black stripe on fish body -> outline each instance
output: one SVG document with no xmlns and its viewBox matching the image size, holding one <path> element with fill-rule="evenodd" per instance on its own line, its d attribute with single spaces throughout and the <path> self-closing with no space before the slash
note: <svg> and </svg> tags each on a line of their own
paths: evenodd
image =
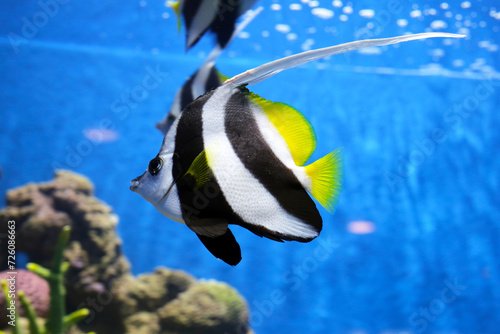
<svg viewBox="0 0 500 334">
<path fill-rule="evenodd" d="M 286 167 L 267 144 L 259 128 L 251 108 L 251 103 L 247 94 L 237 90 L 228 101 L 225 107 L 225 132 L 235 152 L 245 167 L 274 197 L 285 211 L 311 226 L 319 233 L 322 228 L 322 219 L 313 201 L 291 170 Z M 305 242 L 313 239 L 286 235 L 262 227 L 245 223 L 241 225 L 258 235 L 267 237 L 276 240 L 293 240 Z"/>
<path fill-rule="evenodd" d="M 197 226 L 205 221 L 211 221 L 212 225 L 217 223 L 212 221 L 220 221 L 221 224 L 238 224 L 242 222 L 241 218 L 234 212 L 228 203 L 218 183 L 214 177 L 210 178 L 207 182 L 200 187 L 196 187 L 196 179 L 192 176 L 188 174 L 183 176 L 176 182 L 178 194 L 181 205 L 183 217 L 187 225 Z"/>
<path fill-rule="evenodd" d="M 202 96 L 186 106 L 181 113 L 177 125 L 175 140 L 175 147 L 173 159 L 173 165 L 172 169 L 173 179 L 176 180 L 187 172 L 191 164 L 204 148 L 203 146 L 202 129 L 202 113 L 203 107 L 207 100 L 210 98 L 211 94 L 207 94 Z"/>
<path fill-rule="evenodd" d="M 203 128 L 202 117 L 203 107 L 207 101 L 214 93 L 210 92 L 195 100 L 185 108 L 181 114 L 177 125 L 177 129 L 175 141 L 175 148 L 172 171 L 173 179 L 177 181 L 177 188 L 179 199 L 181 204 L 183 217 L 186 222 L 190 220 L 215 219 L 221 219 L 225 220 L 229 223 L 238 224 L 241 220 L 231 208 L 227 202 L 217 182 L 213 177 L 204 185 L 199 190 L 195 187 L 192 179 L 186 173 L 197 156 L 204 150 L 203 137 L 202 138 Z"/>
<path fill-rule="evenodd" d="M 218 87 L 223 83 L 215 66 L 212 66 L 210 70 L 209 75 L 205 84 L 205 92 L 211 91 L 212 90 Z"/>
<path fill-rule="evenodd" d="M 206 184 L 196 189 L 196 180 L 189 174 L 180 178 L 177 183 L 177 190 L 181 205 L 182 216 L 188 227 L 195 232 L 206 248 L 217 258 L 233 266 L 238 264 L 241 259 L 241 251 L 239 245 L 228 227 L 228 223 L 235 224 L 242 220 L 236 215 L 227 202 L 218 184 L 214 178 L 210 179 Z M 223 235 L 219 235 L 219 231 L 224 231 Z"/>
</svg>

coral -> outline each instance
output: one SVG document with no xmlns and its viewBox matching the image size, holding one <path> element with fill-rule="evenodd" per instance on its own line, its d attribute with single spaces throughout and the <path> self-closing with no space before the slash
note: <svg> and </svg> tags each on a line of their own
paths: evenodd
<svg viewBox="0 0 500 334">
<path fill-rule="evenodd" d="M 84 177 L 70 172 L 62 171 L 57 171 L 53 182 L 38 184 L 30 184 L 7 192 L 7 207 L 0 212 L 0 220 L 15 220 L 17 239 L 23 242 L 17 244 L 17 251 L 26 253 L 30 255 L 30 261 L 49 267 L 58 235 L 62 226 L 67 225 L 71 226 L 72 232 L 69 245 L 65 253 L 67 259 L 71 264 L 67 279 L 78 291 L 93 291 L 98 292 L 109 288 L 109 283 L 115 278 L 129 271 L 129 263 L 122 255 L 120 249 L 121 242 L 115 233 L 115 229 L 118 219 L 110 207 L 93 197 L 93 185 Z M 0 261 L 0 267 L 5 266 Z"/>
<path fill-rule="evenodd" d="M 181 293 L 185 291 L 195 283 L 195 279 L 191 276 L 181 271 L 175 271 L 164 268 L 157 268 L 154 273 L 140 275 L 136 278 L 131 276 L 125 277 L 122 282 L 116 282 L 115 287 L 119 289 L 114 294 L 117 299 L 121 301 L 122 314 L 131 314 L 138 309 L 148 312 L 153 312 L 174 299 Z"/>
<path fill-rule="evenodd" d="M 178 334 L 182 333 L 191 334 L 199 333 L 212 334 L 225 333 L 229 334 L 246 333 L 248 330 L 247 326 L 248 320 L 247 308 L 245 303 L 235 290 L 230 287 L 226 284 L 212 281 L 198 283 L 184 293 L 177 299 L 165 305 L 159 312 L 161 322 L 168 331 L 169 334 Z"/>
<path fill-rule="evenodd" d="M 160 333 L 161 330 L 159 322 L 159 318 L 156 313 L 144 312 L 141 312 L 134 314 L 125 319 L 125 333 L 144 334 L 149 334 Z"/>
<path fill-rule="evenodd" d="M 28 270 L 20 269 L 16 269 L 16 290 L 22 290 L 31 303 L 38 317 L 47 318 L 50 304 L 49 287 L 47 281 Z M 0 328 L 7 325 L 7 315 L 6 311 L 7 307 L 5 295 L 0 292 Z M 0 280 L 10 278 L 11 274 L 8 273 L 12 271 L 5 271 L 0 273 Z M 24 309 L 19 307 L 18 311 L 20 316 L 24 316 Z M 16 305 L 21 305 L 18 297 L 16 294 Z"/>
<path fill-rule="evenodd" d="M 110 207 L 93 197 L 94 189 L 92 184 L 83 176 L 67 171 L 57 171 L 53 181 L 39 184 L 30 184 L 7 192 L 7 207 L 0 211 L 0 233 L 5 233 L 7 228 L 3 221 L 16 220 L 16 251 L 26 253 L 30 261 L 50 267 L 50 260 L 54 255 L 56 242 L 62 227 L 66 225 L 71 227 L 69 242 L 64 251 L 64 259 L 69 265 L 65 278 L 67 308 L 71 311 L 85 307 L 89 309 L 89 316 L 78 324 L 80 329 L 109 334 L 138 333 L 250 333 L 248 326 L 248 313 L 245 301 L 229 285 L 213 282 L 200 282 L 185 272 L 159 268 L 155 272 L 134 277 L 130 272 L 128 260 L 121 253 L 121 242 L 116 233 L 118 218 Z M 5 259 L 0 258 L 0 270 L 6 267 Z M 79 329 L 73 328 L 76 334 Z"/>
<path fill-rule="evenodd" d="M 0 212 L 0 221 L 16 220 L 16 229 L 17 251 L 26 253 L 31 261 L 46 267 L 50 267 L 50 260 L 54 254 L 56 241 L 62 226 L 67 225 L 71 227 L 70 241 L 64 252 L 65 260 L 71 264 L 66 275 L 67 303 L 70 311 L 83 307 L 93 307 L 86 301 L 95 299 L 113 288 L 111 284 L 117 278 L 129 274 L 129 263 L 121 252 L 121 242 L 115 231 L 118 219 L 110 207 L 93 197 L 94 188 L 88 179 L 77 174 L 65 171 L 57 171 L 53 181 L 39 184 L 31 184 L 8 191 L 6 199 L 8 206 Z M 115 308 L 111 305 L 101 312 L 92 315 L 97 323 L 103 322 L 105 318 L 115 318 Z M 5 266 L 1 257 L 0 268 Z M 92 325 L 87 330 L 94 329 Z M 7 226 L 1 226 L 2 230 Z"/>
</svg>

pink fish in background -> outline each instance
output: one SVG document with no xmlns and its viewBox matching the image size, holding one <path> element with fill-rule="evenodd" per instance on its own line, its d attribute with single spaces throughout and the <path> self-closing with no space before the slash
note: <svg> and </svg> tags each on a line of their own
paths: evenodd
<svg viewBox="0 0 500 334">
<path fill-rule="evenodd" d="M 87 128 L 83 130 L 83 132 L 84 136 L 91 141 L 95 143 L 105 143 L 114 142 L 118 140 L 119 136 L 118 132 L 116 130 L 96 128 Z"/>
<path fill-rule="evenodd" d="M 348 232 L 355 234 L 370 234 L 374 232 L 376 228 L 374 223 L 370 221 L 352 221 L 348 223 L 347 228 Z"/>
</svg>

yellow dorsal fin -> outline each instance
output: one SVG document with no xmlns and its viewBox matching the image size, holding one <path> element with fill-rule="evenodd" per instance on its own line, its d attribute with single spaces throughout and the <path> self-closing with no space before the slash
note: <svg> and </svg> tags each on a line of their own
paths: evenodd
<svg viewBox="0 0 500 334">
<path fill-rule="evenodd" d="M 251 99 L 256 103 L 261 106 L 269 119 L 278 130 L 285 140 L 291 153 L 295 163 L 298 166 L 303 166 L 313 153 L 316 147 L 316 137 L 312 126 L 309 122 L 299 111 L 288 105 L 283 103 L 268 101 L 253 93 L 250 94 Z"/>
<path fill-rule="evenodd" d="M 306 188 L 317 201 L 331 213 L 333 213 L 339 197 L 342 187 L 343 173 L 342 150 L 338 149 L 305 167 L 305 170 L 311 181 L 310 186 Z"/>
<path fill-rule="evenodd" d="M 185 175 L 191 175 L 195 180 L 195 188 L 199 188 L 209 182 L 212 177 L 212 173 L 208 165 L 207 158 L 205 150 L 203 150 L 194 160 Z"/>
<path fill-rule="evenodd" d="M 164 4 L 168 7 L 172 8 L 174 11 L 176 15 L 177 19 L 177 27 L 179 32 L 181 29 L 181 11 L 180 0 L 176 0 L 178 1 L 168 1 Z"/>
</svg>

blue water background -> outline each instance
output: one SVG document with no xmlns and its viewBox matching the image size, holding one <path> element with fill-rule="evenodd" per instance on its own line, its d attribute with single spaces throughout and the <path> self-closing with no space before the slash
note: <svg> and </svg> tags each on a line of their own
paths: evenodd
<svg viewBox="0 0 500 334">
<path fill-rule="evenodd" d="M 139 196 L 128 189 L 129 181 L 142 173 L 161 147 L 162 137 L 153 124 L 163 118 L 177 89 L 196 68 L 211 49 L 211 39 L 206 37 L 186 55 L 183 34 L 177 34 L 174 14 L 160 1 L 112 1 L 88 2 L 60 0 L 55 7 L 53 1 L 0 1 L 0 168 L 0 200 L 3 206 L 6 189 L 52 179 L 54 168 L 67 168 L 86 175 L 94 182 L 97 196 L 113 207 L 120 218 L 118 230 L 134 273 L 152 272 L 157 265 L 186 270 L 198 278 L 223 280 L 236 287 L 248 301 L 255 333 L 497 333 L 500 326 L 500 188 L 500 76 L 499 37 L 500 17 L 492 1 L 452 2 L 444 6 L 441 2 L 364 1 L 352 3 L 301 1 L 301 10 L 291 10 L 287 2 L 259 1 L 265 9 L 219 59 L 219 70 L 229 76 L 289 54 L 369 37 L 376 38 L 436 30 L 466 33 L 469 37 L 462 40 L 432 39 L 337 56 L 282 73 L 251 88 L 266 99 L 288 103 L 304 113 L 317 131 L 318 145 L 314 160 L 341 146 L 344 150 L 345 168 L 344 188 L 334 216 L 321 209 L 325 224 L 321 236 L 311 243 L 277 243 L 254 235 L 238 227 L 232 229 L 242 248 L 243 261 L 235 268 L 215 259 L 188 228 L 168 220 Z M 87 129 L 111 128 L 118 140 L 100 141 L 85 136 Z M 352 233 L 352 222 L 369 221 L 376 229 L 368 234 Z M 144 90 L 144 81 L 152 71 L 159 73 L 155 89 Z M 331 10 L 334 16 L 326 20 L 312 13 L 314 6 Z M 127 103 L 121 100 L 132 94 L 137 97 Z"/>
</svg>

